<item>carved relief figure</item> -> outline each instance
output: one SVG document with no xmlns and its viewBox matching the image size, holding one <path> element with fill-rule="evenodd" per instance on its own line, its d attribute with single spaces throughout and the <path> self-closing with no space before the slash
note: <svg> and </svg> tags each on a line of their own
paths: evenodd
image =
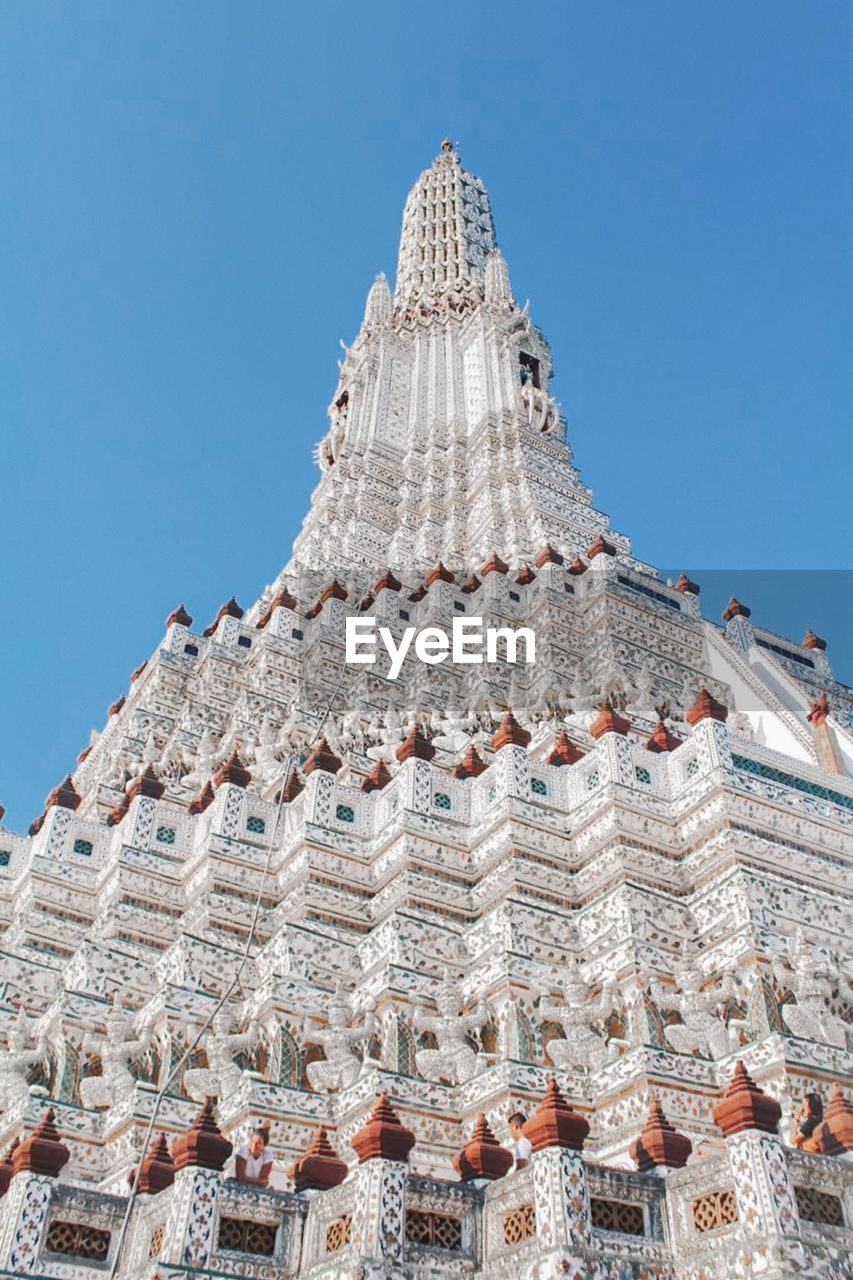
<svg viewBox="0 0 853 1280">
<path fill-rule="evenodd" d="M 337 988 L 328 1005 L 328 1026 L 310 1032 L 310 1039 L 321 1045 L 325 1054 L 325 1059 L 309 1063 L 306 1072 L 312 1089 L 330 1091 L 345 1089 L 355 1082 L 362 1070 L 364 1064 L 353 1051 L 353 1047 L 369 1041 L 374 1033 L 376 1024 L 372 1002 L 368 1006 L 362 1025 L 354 1028 L 349 1025 L 352 1015 L 351 1002 L 339 983 Z"/>
<path fill-rule="evenodd" d="M 33 1049 L 25 1048 L 32 1032 L 25 1012 L 22 1008 L 17 1018 L 8 1029 L 6 1048 L 0 1054 L 0 1108 L 5 1112 L 26 1101 L 31 1094 L 42 1094 L 46 1092 L 41 1086 L 29 1085 L 27 1077 L 32 1068 L 47 1060 L 47 1040 L 44 1032 L 40 1031 Z"/>
<path fill-rule="evenodd" d="M 740 1045 L 740 1032 L 744 1024 L 736 1019 L 725 1025 L 720 1012 L 725 1001 L 735 996 L 736 986 L 731 975 L 726 975 L 720 985 L 711 990 L 703 990 L 705 975 L 694 959 L 695 949 L 689 946 L 684 949 L 683 959 L 675 971 L 676 989 L 666 987 L 655 976 L 649 980 L 642 974 L 639 980 L 644 987 L 648 983 L 652 998 L 661 1011 L 673 1010 L 680 1014 L 683 1023 L 666 1025 L 664 1029 L 666 1040 L 676 1051 L 687 1054 L 698 1054 L 713 1059 L 725 1056 Z"/>
<path fill-rule="evenodd" d="M 112 1009 L 105 1022 L 106 1035 L 102 1037 L 87 1033 L 82 1040 L 83 1051 L 99 1056 L 102 1063 L 102 1075 L 85 1077 L 80 1084 L 80 1095 L 83 1106 L 89 1108 L 110 1107 L 127 1095 L 136 1083 L 128 1065 L 150 1049 L 152 1038 L 151 1022 L 144 1022 L 138 1037 L 133 1035 L 132 1024 L 116 996 Z"/>
<path fill-rule="evenodd" d="M 196 1101 L 203 1102 L 209 1097 L 217 1097 L 221 1104 L 239 1087 L 245 1073 L 235 1061 L 237 1054 L 252 1051 L 257 1041 L 257 1030 L 253 1028 L 244 1033 L 231 1033 L 232 1017 L 229 1011 L 222 1009 L 214 1017 L 211 1030 L 202 1043 L 206 1054 L 208 1064 L 207 1068 L 191 1068 L 185 1072 L 184 1085 L 187 1094 Z"/>
<path fill-rule="evenodd" d="M 421 1075 L 428 1080 L 457 1084 L 465 1082 L 487 1066 L 485 1055 L 476 1052 L 466 1041 L 467 1033 L 479 1030 L 489 1019 L 488 1007 L 481 998 L 474 1011 L 466 1015 L 461 1013 L 463 1001 L 460 987 L 446 974 L 436 993 L 437 1014 L 432 1014 L 422 1007 L 415 1008 L 414 1023 L 416 1031 L 433 1033 L 439 1047 L 421 1049 L 416 1052 L 416 1064 Z"/>
<path fill-rule="evenodd" d="M 802 930 L 798 929 L 788 943 L 787 954 L 791 970 L 787 970 L 780 959 L 774 959 L 772 967 L 774 977 L 779 985 L 792 991 L 797 1004 L 783 1004 L 781 1010 L 783 1021 L 794 1036 L 826 1043 L 842 1049 L 846 1045 L 847 1024 L 827 1007 L 833 988 L 828 964 L 806 941 Z"/>
<path fill-rule="evenodd" d="M 555 1066 L 564 1071 L 582 1070 L 595 1071 L 617 1056 L 620 1047 L 627 1047 L 627 1042 L 617 1038 L 606 1039 L 595 1027 L 616 1008 L 622 1008 L 622 1001 L 615 979 L 608 979 L 596 1000 L 589 1000 L 591 986 L 584 980 L 581 964 L 576 960 L 565 969 L 561 985 L 563 997 L 562 1001 L 553 1001 L 547 996 L 541 997 L 539 1011 L 543 1017 L 556 1019 L 563 1028 L 566 1038 L 550 1040 L 545 1050 Z"/>
</svg>

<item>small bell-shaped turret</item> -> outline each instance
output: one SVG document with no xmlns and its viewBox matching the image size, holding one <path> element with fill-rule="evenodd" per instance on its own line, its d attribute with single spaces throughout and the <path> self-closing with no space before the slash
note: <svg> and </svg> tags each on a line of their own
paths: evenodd
<svg viewBox="0 0 853 1280">
<path fill-rule="evenodd" d="M 380 273 L 371 287 L 367 298 L 363 328 L 368 329 L 382 327 L 390 323 L 393 311 L 392 299 L 389 286 L 384 273 Z"/>
<path fill-rule="evenodd" d="M 485 267 L 485 301 L 489 304 L 497 306 L 510 307 L 515 305 L 507 264 L 499 249 L 495 248 L 488 256 Z"/>
</svg>

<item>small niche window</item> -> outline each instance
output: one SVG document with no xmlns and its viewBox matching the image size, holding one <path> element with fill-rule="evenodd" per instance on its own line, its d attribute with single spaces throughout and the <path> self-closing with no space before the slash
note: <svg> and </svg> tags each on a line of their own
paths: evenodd
<svg viewBox="0 0 853 1280">
<path fill-rule="evenodd" d="M 512 602 L 519 603 L 520 601 L 520 594 L 511 590 L 509 593 L 509 598 Z"/>
<path fill-rule="evenodd" d="M 244 636 L 239 636 L 237 642 L 238 646 L 248 649 L 252 647 L 252 641 L 250 637 Z"/>
<path fill-rule="evenodd" d="M 410 621 L 410 615 L 409 611 L 401 609 L 399 612 L 399 618 L 404 621 Z"/>
<path fill-rule="evenodd" d="M 497 790 L 494 785 L 489 787 L 487 795 L 489 801 L 495 801 L 497 794 Z"/>
<path fill-rule="evenodd" d="M 543 796 L 548 796 L 548 788 L 547 784 L 544 780 L 537 778 L 531 778 L 531 791 L 535 794 Z"/>
<path fill-rule="evenodd" d="M 593 791 L 599 786 L 600 780 L 600 775 L 598 770 L 594 770 L 586 777 L 586 789 L 589 791 Z"/>
<path fill-rule="evenodd" d="M 10 851 L 6 850 L 0 850 L 0 867 L 8 866 L 10 861 L 11 856 Z"/>
<path fill-rule="evenodd" d="M 156 842 L 170 846 L 175 844 L 176 832 L 174 828 L 162 826 L 156 830 Z"/>
<path fill-rule="evenodd" d="M 458 612 L 465 612 L 465 603 L 458 600 L 454 602 L 454 610 Z"/>
<path fill-rule="evenodd" d="M 73 852 L 77 855 L 89 857 L 93 852 L 93 846 L 92 842 L 84 839 L 76 839 L 73 844 Z"/>
<path fill-rule="evenodd" d="M 650 785 L 652 781 L 650 771 L 646 768 L 642 766 L 637 766 L 635 769 L 635 777 L 637 781 L 645 785 Z"/>
<path fill-rule="evenodd" d="M 564 583 L 564 589 L 565 593 L 570 594 L 575 594 L 575 589 L 573 584 L 569 583 Z"/>
<path fill-rule="evenodd" d="M 694 759 L 689 761 L 686 767 L 686 775 L 688 778 L 693 777 L 699 772 L 699 760 Z"/>
<path fill-rule="evenodd" d="M 294 628 L 291 633 L 293 639 L 299 641 L 303 640 L 303 631 L 298 629 Z"/>
<path fill-rule="evenodd" d="M 266 827 L 265 820 L 261 817 L 253 815 L 248 818 L 246 823 L 247 831 L 253 834 L 264 834 Z"/>
<path fill-rule="evenodd" d="M 533 387 L 539 389 L 541 385 L 540 378 L 540 363 L 538 359 L 532 355 L 523 351 L 519 353 L 519 372 L 520 380 L 522 385 L 532 384 Z"/>
<path fill-rule="evenodd" d="M 336 819 L 341 822 L 348 823 L 354 823 L 355 819 L 355 814 L 354 809 L 350 806 L 340 804 L 336 806 Z"/>
<path fill-rule="evenodd" d="M 199 650 L 197 645 L 190 643 L 186 643 L 183 649 L 184 653 L 190 656 L 198 656 Z"/>
<path fill-rule="evenodd" d="M 434 804 L 436 808 L 444 810 L 450 810 L 452 807 L 451 797 L 445 793 L 436 793 L 434 797 Z"/>
</svg>

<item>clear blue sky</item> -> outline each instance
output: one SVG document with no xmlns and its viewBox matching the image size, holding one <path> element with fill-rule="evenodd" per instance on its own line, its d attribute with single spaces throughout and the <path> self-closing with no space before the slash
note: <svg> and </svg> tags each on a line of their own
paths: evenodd
<svg viewBox="0 0 853 1280">
<path fill-rule="evenodd" d="M 203 624 L 233 591 L 247 605 L 284 563 L 316 478 L 310 450 L 324 432 L 341 337 L 352 340 L 373 275 L 392 272 L 405 193 L 446 135 L 459 140 L 464 164 L 485 179 L 516 290 L 551 340 L 576 460 L 602 507 L 643 558 L 674 569 L 717 570 L 705 603 L 716 618 L 737 569 L 849 569 L 851 342 L 851 15 L 849 3 L 635 3 L 346 4 L 5 0 L 0 58 L 0 112 L 5 174 L 0 203 L 0 419 L 3 441 L 0 797 L 16 830 L 25 827 L 161 635 L 164 616 L 182 599 Z M 851 576 L 755 574 L 747 582 L 755 620 L 800 638 L 806 624 L 827 635 L 840 677 L 853 680 Z"/>
</svg>

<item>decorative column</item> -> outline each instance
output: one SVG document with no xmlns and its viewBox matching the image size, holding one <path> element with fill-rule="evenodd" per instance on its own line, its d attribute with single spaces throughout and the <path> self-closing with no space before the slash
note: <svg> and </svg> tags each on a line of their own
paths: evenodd
<svg viewBox="0 0 853 1280">
<path fill-rule="evenodd" d="M 513 715 L 512 711 L 508 709 L 498 729 L 491 740 L 496 756 L 494 763 L 495 777 L 500 789 L 499 795 L 518 796 L 526 800 L 529 796 L 529 761 L 527 749 L 531 740 L 531 734 L 518 723 Z"/>
<path fill-rule="evenodd" d="M 55 1125 L 54 1111 L 49 1109 L 31 1136 L 17 1146 L 11 1154 L 12 1169 L 9 1187 L 0 1206 L 0 1270 L 20 1274 L 35 1273 L 50 1201 L 57 1176 L 70 1157 L 69 1150 L 61 1141 Z"/>
<path fill-rule="evenodd" d="M 796 1272 L 795 1257 L 803 1252 L 794 1239 L 786 1245 L 785 1237 L 797 1237 L 800 1229 L 799 1215 L 778 1126 L 781 1115 L 781 1105 L 757 1086 L 739 1059 L 732 1080 L 711 1115 L 725 1137 L 738 1215 L 739 1229 L 752 1260 L 744 1275 L 760 1274 L 764 1280 L 782 1280 Z"/>
<path fill-rule="evenodd" d="M 587 1120 L 573 1110 L 558 1090 L 554 1077 L 550 1075 L 544 1100 L 523 1129 L 533 1148 L 533 1179 L 537 1237 L 543 1252 L 558 1251 L 560 1265 L 568 1277 L 587 1275 L 582 1257 L 574 1252 L 589 1245 L 591 1233 L 591 1216 L 584 1164 L 581 1152 L 590 1128 Z"/>
<path fill-rule="evenodd" d="M 221 1133 L 214 1119 L 212 1099 L 208 1099 L 190 1129 L 173 1142 L 172 1153 L 175 1168 L 171 1201 L 160 1259 L 163 1263 L 202 1269 L 209 1267 L 212 1254 L 216 1248 L 215 1228 L 222 1171 L 232 1151 L 232 1145 Z"/>
<path fill-rule="evenodd" d="M 405 1233 L 405 1185 L 409 1154 L 415 1142 L 415 1135 L 404 1127 L 390 1105 L 386 1093 L 381 1093 L 368 1123 L 352 1137 L 351 1143 L 360 1161 L 355 1176 L 352 1242 L 355 1254 L 369 1269 L 372 1280 L 392 1280 L 400 1274 Z"/>
</svg>

